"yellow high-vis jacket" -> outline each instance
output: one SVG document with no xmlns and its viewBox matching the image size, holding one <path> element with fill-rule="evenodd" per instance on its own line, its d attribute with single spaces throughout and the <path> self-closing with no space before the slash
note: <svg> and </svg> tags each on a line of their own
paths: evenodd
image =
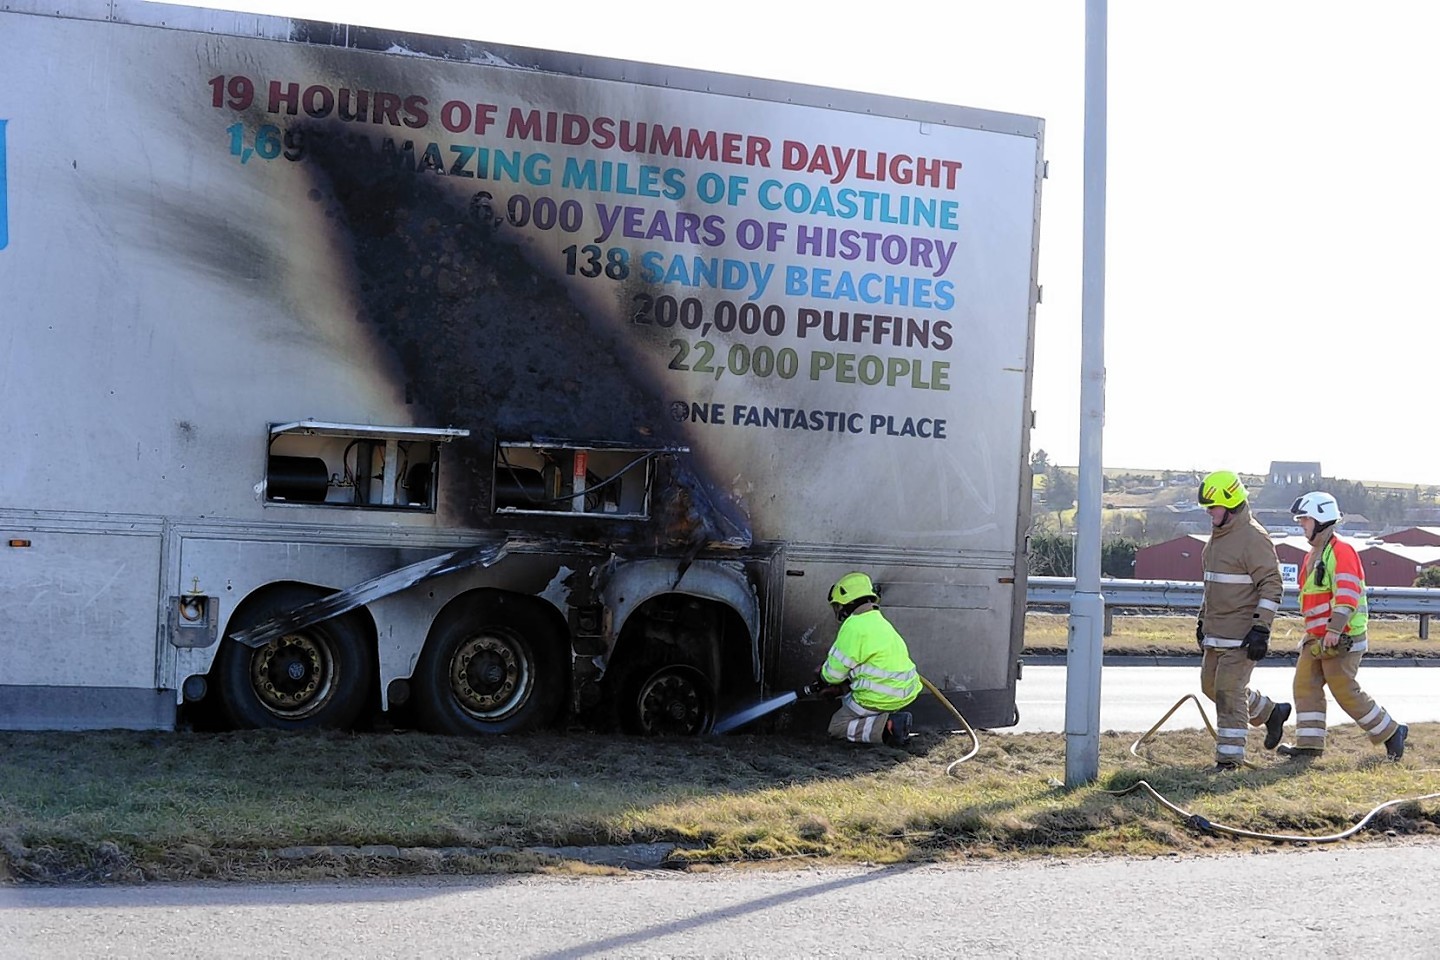
<svg viewBox="0 0 1440 960">
<path fill-rule="evenodd" d="M 889 712 L 902 708 L 915 700 L 921 689 L 919 676 L 904 640 L 876 607 L 867 611 L 851 615 L 841 623 L 836 639 L 821 669 L 821 679 L 830 684 L 849 683 L 852 697 L 857 704 L 868 709 Z"/>
</svg>

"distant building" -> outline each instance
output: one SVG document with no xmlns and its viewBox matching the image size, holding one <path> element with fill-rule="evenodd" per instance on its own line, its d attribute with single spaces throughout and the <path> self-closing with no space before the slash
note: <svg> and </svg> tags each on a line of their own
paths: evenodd
<svg viewBox="0 0 1440 960">
<path fill-rule="evenodd" d="M 1288 535 L 1274 538 L 1277 557 L 1281 565 L 1283 577 L 1287 583 L 1294 583 L 1298 577 L 1298 570 L 1309 551 L 1309 544 L 1303 535 Z"/>
<path fill-rule="evenodd" d="M 1282 487 L 1291 486 L 1302 486 L 1308 489 L 1317 489 L 1321 483 L 1321 463 L 1317 462 L 1272 461 L 1268 477 L 1268 485 Z"/>
<path fill-rule="evenodd" d="M 1254 507 L 1252 511 L 1255 518 L 1271 535 L 1298 535 L 1302 533 L 1302 527 L 1294 519 L 1288 508 L 1282 509 Z M 1357 537 L 1367 537 L 1373 534 L 1377 527 L 1364 515 L 1356 513 L 1345 513 L 1341 528 L 1342 535 Z"/>
<path fill-rule="evenodd" d="M 1413 546 L 1440 546 L 1440 527 L 1434 527 L 1422 526 L 1409 528 L 1384 534 L 1379 538 L 1390 544 Z"/>
<path fill-rule="evenodd" d="M 1369 586 L 1411 587 L 1423 568 L 1440 565 L 1440 546 L 1408 546 L 1382 542 L 1373 542 L 1362 547 L 1357 543 L 1357 549 L 1364 567 L 1366 581 Z"/>
<path fill-rule="evenodd" d="M 1201 563 L 1201 552 L 1209 537 L 1201 534 L 1190 534 L 1167 541 L 1139 548 L 1136 555 L 1135 574 L 1136 579 L 1199 581 L 1203 579 L 1203 567 Z M 1288 536 L 1275 539 L 1277 557 L 1288 582 L 1293 581 L 1309 548 L 1303 536 Z M 1286 571 L 1287 564 L 1293 568 Z"/>
<path fill-rule="evenodd" d="M 1440 565 L 1440 545 L 1411 546 L 1353 538 L 1347 538 L 1355 546 L 1363 564 L 1367 585 L 1377 587 L 1410 587 L 1423 568 Z M 1189 534 L 1171 540 L 1138 548 L 1135 562 L 1135 578 L 1146 580 L 1171 580 L 1197 582 L 1203 580 L 1202 551 L 1209 536 L 1198 534 Z M 1285 580 L 1293 583 L 1309 550 L 1309 545 L 1302 535 L 1275 537 L 1276 554 Z"/>
<path fill-rule="evenodd" d="M 1379 526 L 1362 514 L 1354 513 L 1346 513 L 1342 510 L 1343 518 L 1340 529 L 1341 535 L 1353 538 L 1371 538 L 1379 531 Z"/>
<path fill-rule="evenodd" d="M 1255 518 L 1271 535 L 1299 535 L 1302 531 L 1300 524 L 1296 523 L 1288 507 L 1284 509 L 1275 509 L 1252 507 L 1252 512 Z"/>
<path fill-rule="evenodd" d="M 1188 534 L 1170 540 L 1137 549 L 1134 575 L 1137 579 L 1158 580 L 1198 581 L 1202 579 L 1201 551 L 1208 540 L 1208 536 L 1199 534 Z"/>
</svg>

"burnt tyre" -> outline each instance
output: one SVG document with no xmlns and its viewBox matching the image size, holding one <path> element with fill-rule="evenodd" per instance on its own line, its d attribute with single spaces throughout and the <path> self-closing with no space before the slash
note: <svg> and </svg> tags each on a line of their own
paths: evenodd
<svg viewBox="0 0 1440 960">
<path fill-rule="evenodd" d="M 376 666 L 362 618 L 353 613 L 288 632 L 256 649 L 225 639 L 217 655 L 211 677 L 216 681 L 221 713 L 232 727 L 271 729 L 347 729 L 353 727 L 367 704 L 374 684 Z M 323 591 L 289 587 L 273 590 L 243 605 L 231 630 L 253 626 L 324 596 Z"/>
<path fill-rule="evenodd" d="M 568 687 L 562 639 L 533 604 L 492 600 L 465 604 L 442 614 L 434 627 L 413 678 L 415 711 L 424 729 L 452 735 L 503 734 L 535 730 L 552 723 Z"/>
<path fill-rule="evenodd" d="M 713 683 L 699 668 L 686 664 L 668 664 L 634 674 L 635 679 L 625 685 L 627 692 L 622 694 L 622 727 L 628 732 L 641 735 L 692 736 L 706 733 L 713 725 L 715 713 L 715 698 Z"/>
</svg>

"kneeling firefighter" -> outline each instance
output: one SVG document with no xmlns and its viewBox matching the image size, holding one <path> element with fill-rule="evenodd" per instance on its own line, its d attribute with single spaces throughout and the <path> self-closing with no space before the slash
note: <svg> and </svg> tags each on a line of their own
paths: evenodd
<svg viewBox="0 0 1440 960">
<path fill-rule="evenodd" d="M 829 591 L 829 602 L 840 625 L 835 640 L 823 664 L 817 669 L 815 682 L 796 691 L 800 698 L 843 694 L 841 702 L 827 729 L 830 736 L 854 742 L 900 745 L 909 737 L 912 715 L 901 709 L 915 700 L 923 687 L 904 640 L 880 611 L 878 594 L 868 574 L 853 571 L 842 576 Z"/>
</svg>

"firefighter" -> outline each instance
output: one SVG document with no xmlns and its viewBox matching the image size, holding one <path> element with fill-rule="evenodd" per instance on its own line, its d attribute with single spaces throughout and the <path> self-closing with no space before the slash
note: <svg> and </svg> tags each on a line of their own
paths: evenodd
<svg viewBox="0 0 1440 960">
<path fill-rule="evenodd" d="M 1335 526 L 1343 519 L 1334 496 L 1317 490 L 1299 497 L 1290 508 L 1311 546 L 1299 573 L 1300 603 L 1306 629 L 1297 660 L 1293 689 L 1297 713 L 1295 744 L 1282 744 L 1278 753 L 1288 757 L 1320 756 L 1326 740 L 1326 685 L 1339 706 L 1358 724 L 1374 745 L 1383 745 L 1390 761 L 1402 759 L 1409 730 L 1362 690 L 1355 677 L 1367 646 L 1368 608 L 1363 568 L 1355 548 L 1335 534 Z"/>
<path fill-rule="evenodd" d="M 838 709 L 829 722 L 828 735 L 854 742 L 900 746 L 908 738 L 913 717 L 901 709 L 915 700 L 921 689 L 920 678 L 903 638 L 880 612 L 878 594 L 868 574 L 853 571 L 839 578 L 829 591 L 829 602 L 840 625 L 834 643 L 816 673 L 821 692 L 844 693 Z M 815 686 L 806 686 L 796 693 L 803 697 L 817 693 Z"/>
<path fill-rule="evenodd" d="M 1292 705 L 1274 702 L 1258 691 L 1247 688 L 1255 663 L 1267 655 L 1270 629 L 1284 592 L 1275 546 L 1266 529 L 1251 515 L 1246 488 L 1234 471 L 1223 470 L 1208 474 L 1200 485 L 1197 502 L 1208 511 L 1212 526 L 1211 537 L 1202 550 L 1204 586 L 1195 639 L 1203 652 L 1201 680 L 1202 692 L 1217 705 L 1216 769 L 1229 770 L 1239 767 L 1244 759 L 1248 725 L 1265 727 L 1264 748 L 1276 749 Z"/>
</svg>

